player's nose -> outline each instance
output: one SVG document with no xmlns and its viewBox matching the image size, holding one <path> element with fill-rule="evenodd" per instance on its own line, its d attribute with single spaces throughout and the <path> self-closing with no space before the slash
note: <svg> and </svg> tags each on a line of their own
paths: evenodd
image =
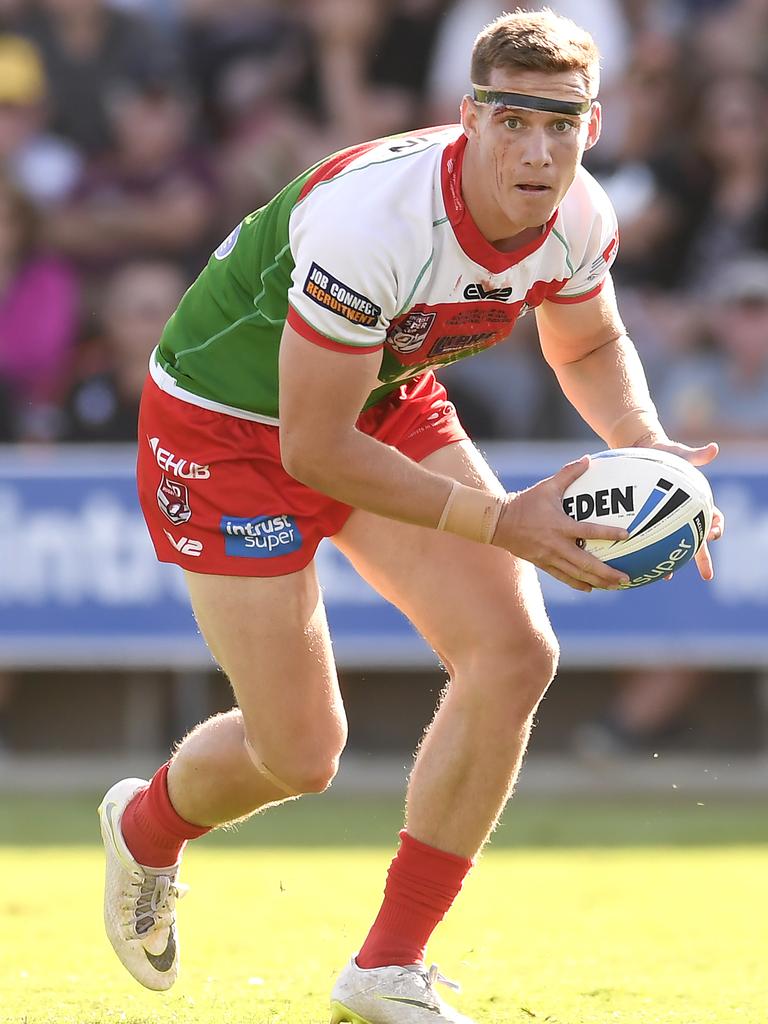
<svg viewBox="0 0 768 1024">
<path fill-rule="evenodd" d="M 544 167 L 551 164 L 551 153 L 546 134 L 541 131 L 533 131 L 526 138 L 522 155 L 523 165 L 531 167 Z"/>
</svg>

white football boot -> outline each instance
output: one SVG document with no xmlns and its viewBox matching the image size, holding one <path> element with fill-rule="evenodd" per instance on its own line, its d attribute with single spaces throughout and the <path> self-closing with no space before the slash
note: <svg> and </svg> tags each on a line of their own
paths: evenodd
<svg viewBox="0 0 768 1024">
<path fill-rule="evenodd" d="M 436 992 L 434 986 L 438 982 L 458 991 L 459 986 L 443 977 L 434 965 L 428 969 L 423 965 L 391 966 L 369 969 L 361 969 L 353 958 L 339 976 L 331 996 L 331 1024 L 441 1024 L 473 1024 L 475 1023 L 446 1004 Z"/>
<path fill-rule="evenodd" d="M 166 867 L 156 868 L 141 866 L 132 856 L 123 839 L 120 824 L 125 807 L 137 792 L 149 784 L 145 780 L 130 778 L 118 782 L 107 791 L 98 810 L 106 858 L 104 905 L 104 921 L 107 935 L 119 959 L 134 978 L 150 990 L 167 990 L 175 983 L 179 968 L 179 949 L 175 920 L 175 900 L 185 894 L 187 887 L 176 884 L 179 863 Z"/>
</svg>

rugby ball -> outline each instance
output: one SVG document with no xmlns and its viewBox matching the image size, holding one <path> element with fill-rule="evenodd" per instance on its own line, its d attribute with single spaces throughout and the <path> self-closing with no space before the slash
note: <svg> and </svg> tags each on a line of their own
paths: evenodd
<svg viewBox="0 0 768 1024">
<path fill-rule="evenodd" d="M 629 448 L 604 451 L 591 455 L 589 468 L 563 492 L 563 510 L 572 518 L 579 521 L 622 527 L 630 533 L 626 541 L 587 540 L 584 548 L 605 563 L 627 574 L 631 580 L 620 589 L 634 589 L 659 580 L 675 572 L 692 559 L 708 535 L 713 516 L 713 497 L 709 483 L 701 472 L 681 457 L 654 449 Z"/>
</svg>

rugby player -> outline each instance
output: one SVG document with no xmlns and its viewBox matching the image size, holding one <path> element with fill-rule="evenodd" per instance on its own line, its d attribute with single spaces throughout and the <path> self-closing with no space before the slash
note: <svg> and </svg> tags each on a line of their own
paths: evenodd
<svg viewBox="0 0 768 1024">
<path fill-rule="evenodd" d="M 589 34 L 550 11 L 501 16 L 479 34 L 471 57 L 472 90 L 461 103 L 461 123 L 363 144 L 334 155 L 305 173 L 233 230 L 181 301 L 153 355 L 140 413 L 138 481 L 142 506 L 159 559 L 183 567 L 199 628 L 234 689 L 236 707 L 197 726 L 150 781 L 126 778 L 109 789 L 100 808 L 107 863 L 104 921 L 116 954 L 134 977 L 150 989 L 168 989 L 178 974 L 175 915 L 180 857 L 187 841 L 281 801 L 327 789 L 346 741 L 346 725 L 314 563 L 318 541 L 328 536 L 378 592 L 401 609 L 439 654 L 451 683 L 419 749 L 408 785 L 405 825 L 374 926 L 338 978 L 331 1001 L 333 1024 L 424 1024 L 465 1021 L 434 989 L 442 977 L 423 961 L 428 938 L 452 904 L 513 789 L 536 707 L 555 673 L 558 647 L 545 611 L 535 566 L 579 591 L 618 587 L 626 578 L 581 549 L 580 538 L 624 538 L 623 530 L 574 522 L 562 511 L 561 494 L 589 465 L 586 456 L 520 494 L 507 494 L 464 431 L 433 370 L 504 340 L 518 317 L 534 309 L 543 353 L 573 406 L 609 446 L 654 445 L 703 465 L 716 456 L 717 444 L 692 449 L 669 440 L 658 420 L 637 354 L 620 321 L 609 272 L 617 251 L 617 223 L 609 200 L 580 163 L 600 135 L 599 54 Z M 706 544 L 697 557 L 702 577 L 713 576 Z"/>
</svg>

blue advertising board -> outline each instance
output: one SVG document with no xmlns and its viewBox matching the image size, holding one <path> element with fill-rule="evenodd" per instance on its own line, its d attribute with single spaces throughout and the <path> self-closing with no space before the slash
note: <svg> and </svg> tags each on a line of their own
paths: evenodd
<svg viewBox="0 0 768 1024">
<path fill-rule="evenodd" d="M 73 447 L 0 450 L 0 664 L 22 668 L 84 665 L 185 667 L 208 664 L 209 657 L 193 621 L 180 569 L 156 561 L 138 506 L 133 477 L 134 453 L 130 446 Z M 729 525 L 724 539 L 714 546 L 716 580 L 706 585 L 691 564 L 672 579 L 627 593 L 578 594 L 544 574 L 540 575 L 552 621 L 561 642 L 563 665 L 613 665 L 671 663 L 735 666 L 768 666 L 768 453 L 762 448 L 727 450 L 706 470 Z M 317 557 L 338 663 L 349 668 L 435 665 L 435 656 L 400 613 L 376 595 L 329 542 L 324 542 Z M 580 454 L 572 445 L 486 445 L 485 453 L 509 490 L 521 489 L 556 471 L 565 461 Z"/>
</svg>

